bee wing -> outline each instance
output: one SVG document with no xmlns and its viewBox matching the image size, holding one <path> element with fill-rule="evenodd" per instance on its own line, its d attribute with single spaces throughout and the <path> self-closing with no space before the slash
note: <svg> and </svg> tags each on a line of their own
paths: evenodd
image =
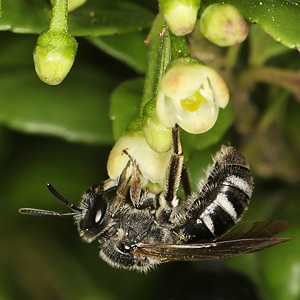
<svg viewBox="0 0 300 300">
<path fill-rule="evenodd" d="M 269 221 L 246 222 L 243 222 L 236 226 L 230 231 L 216 240 L 229 240 L 245 238 L 270 238 L 274 237 L 287 230 L 289 226 L 287 222 L 280 220 L 273 220 Z"/>
<path fill-rule="evenodd" d="M 286 223 L 281 221 L 268 222 L 262 221 L 263 222 L 249 223 L 242 223 L 233 231 L 232 240 L 230 232 L 222 237 L 222 239 L 199 243 L 187 244 L 155 244 L 139 243 L 135 245 L 134 255 L 147 257 L 157 259 L 161 262 L 180 261 L 190 261 L 207 260 L 234 256 L 258 251 L 268 247 L 270 247 L 289 240 L 288 238 L 273 238 L 273 236 L 279 234 L 287 228 L 282 228 L 279 224 L 286 226 Z M 268 225 L 266 231 L 265 229 L 262 234 L 258 229 L 264 229 L 264 225 Z M 227 237 L 231 239 L 223 239 Z M 241 226 L 239 230 L 237 229 Z"/>
</svg>

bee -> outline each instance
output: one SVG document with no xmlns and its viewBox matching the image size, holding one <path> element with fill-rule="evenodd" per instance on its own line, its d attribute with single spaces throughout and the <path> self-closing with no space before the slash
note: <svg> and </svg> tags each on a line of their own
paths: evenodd
<svg viewBox="0 0 300 300">
<path fill-rule="evenodd" d="M 247 208 L 253 189 L 253 181 L 248 163 L 242 155 L 231 146 L 222 146 L 220 151 L 213 157 L 213 164 L 206 170 L 206 177 L 200 181 L 196 192 L 191 192 L 187 171 L 184 162 L 178 127 L 172 129 L 173 140 L 170 161 L 165 176 L 164 189 L 158 193 L 142 188 L 140 173 L 138 165 L 125 149 L 124 154 L 129 156 L 129 162 L 132 167 L 132 175 L 128 178 L 110 179 L 98 185 L 90 187 L 87 192 L 83 194 L 79 208 L 72 204 L 57 192 L 51 184 L 47 184 L 48 188 L 56 198 L 69 207 L 72 211 L 63 213 L 45 210 L 26 208 L 21 208 L 19 213 L 38 215 L 65 216 L 74 216 L 79 234 L 83 240 L 89 243 L 97 239 L 100 244 L 100 257 L 113 267 L 136 270 L 145 272 L 161 263 L 177 261 L 189 261 L 208 260 L 233 256 L 254 252 L 290 240 L 286 238 L 275 237 L 288 228 L 288 224 L 280 220 L 245 222 L 233 227 L 240 220 L 242 215 Z M 182 199 L 177 195 L 180 183 L 183 189 L 184 195 Z"/>
</svg>

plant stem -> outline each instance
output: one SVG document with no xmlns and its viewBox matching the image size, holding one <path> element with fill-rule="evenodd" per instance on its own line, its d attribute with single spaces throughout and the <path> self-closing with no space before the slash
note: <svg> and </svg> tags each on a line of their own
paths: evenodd
<svg viewBox="0 0 300 300">
<path fill-rule="evenodd" d="M 153 98 L 156 93 L 160 79 L 162 75 L 162 56 L 162 52 L 166 52 L 164 56 L 169 56 L 166 49 L 167 47 L 162 44 L 166 43 L 163 31 L 164 25 L 164 19 L 161 13 L 159 13 L 153 24 L 148 38 L 149 38 L 150 44 L 148 54 L 148 67 L 146 75 L 144 87 L 144 91 L 141 106 L 141 113 L 146 103 L 147 103 Z M 163 68 L 166 68 L 170 60 L 170 58 L 163 63 L 165 65 Z"/>
<path fill-rule="evenodd" d="M 256 82 L 260 82 L 274 84 L 286 89 L 293 93 L 297 99 L 300 99 L 300 71 L 295 71 L 262 66 L 263 67 L 256 67 L 250 68 L 243 72 L 240 77 L 240 81 L 242 85 L 246 86 L 250 86 Z"/>
<path fill-rule="evenodd" d="M 54 0 L 53 3 L 51 18 L 49 28 L 49 30 L 58 31 L 68 31 L 68 18 L 67 20 L 68 14 L 68 4 L 67 0 Z"/>
<path fill-rule="evenodd" d="M 185 57 L 191 57 L 188 44 L 185 36 L 177 36 L 170 32 L 171 43 L 172 55 L 172 60 L 173 60 Z"/>
</svg>

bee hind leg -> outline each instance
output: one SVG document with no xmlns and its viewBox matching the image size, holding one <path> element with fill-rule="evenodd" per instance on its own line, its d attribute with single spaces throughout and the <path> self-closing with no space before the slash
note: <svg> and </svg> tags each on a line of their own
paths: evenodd
<svg viewBox="0 0 300 300">
<path fill-rule="evenodd" d="M 159 199 L 159 207 L 156 214 L 156 218 L 159 223 L 170 223 L 169 218 L 173 210 L 178 204 L 177 192 L 182 178 L 183 180 L 184 178 L 183 187 L 185 195 L 187 197 L 190 193 L 190 186 L 187 171 L 184 165 L 184 159 L 179 134 L 179 129 L 177 125 L 172 128 L 172 133 L 173 145 L 172 143 L 173 153 L 169 162 L 165 177 L 165 184 L 164 191 L 160 194 Z"/>
</svg>

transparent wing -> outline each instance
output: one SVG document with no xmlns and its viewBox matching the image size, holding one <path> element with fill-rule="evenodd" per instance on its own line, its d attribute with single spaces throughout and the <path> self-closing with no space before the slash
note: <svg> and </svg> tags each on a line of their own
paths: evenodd
<svg viewBox="0 0 300 300">
<path fill-rule="evenodd" d="M 272 220 L 268 221 L 246 222 L 241 223 L 225 234 L 216 240 L 229 240 L 247 238 L 270 238 L 274 237 L 287 230 L 289 226 L 287 222 L 280 220 Z"/>
<path fill-rule="evenodd" d="M 218 239 L 212 241 L 199 243 L 187 244 L 155 244 L 139 243 L 135 245 L 134 255 L 158 259 L 160 262 L 181 261 L 189 261 L 208 260 L 245 254 L 255 252 L 278 244 L 290 240 L 287 238 L 275 238 L 273 237 L 286 230 L 288 226 L 287 222 L 279 221 L 259 221 L 261 222 L 249 223 L 242 223 L 227 234 Z"/>
</svg>

